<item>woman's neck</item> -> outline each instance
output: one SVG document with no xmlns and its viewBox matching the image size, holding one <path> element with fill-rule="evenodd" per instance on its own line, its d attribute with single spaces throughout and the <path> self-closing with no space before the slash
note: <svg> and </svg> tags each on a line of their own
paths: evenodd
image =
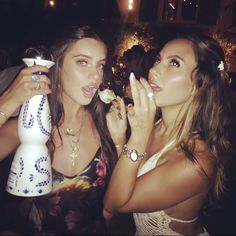
<svg viewBox="0 0 236 236">
<path fill-rule="evenodd" d="M 72 122 L 80 120 L 81 116 L 80 118 L 82 112 L 81 111 L 85 110 L 84 106 L 80 104 L 79 104 L 65 94 L 63 94 L 63 103 L 65 118 L 65 122 L 74 123 Z"/>
<path fill-rule="evenodd" d="M 84 106 L 79 106 L 75 107 L 64 107 L 65 120 L 64 121 L 68 123 L 74 123 L 74 121 L 77 122 L 82 119 L 82 114 L 86 115 L 85 114 L 85 110 Z"/>
<path fill-rule="evenodd" d="M 162 116 L 161 128 L 162 132 L 168 135 L 169 135 L 178 121 L 180 117 L 179 116 L 180 108 L 168 107 L 164 107 L 166 108 L 161 108 Z"/>
</svg>

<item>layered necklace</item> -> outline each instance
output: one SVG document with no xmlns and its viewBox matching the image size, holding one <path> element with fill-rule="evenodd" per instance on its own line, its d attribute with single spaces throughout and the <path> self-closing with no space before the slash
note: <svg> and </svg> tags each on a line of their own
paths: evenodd
<svg viewBox="0 0 236 236">
<path fill-rule="evenodd" d="M 79 129 L 75 132 L 73 128 L 66 128 L 65 132 L 65 136 L 66 135 L 70 137 L 70 141 L 71 151 L 69 155 L 71 164 L 74 167 L 77 160 L 79 157 L 79 147 L 80 149 L 79 143 L 81 132 L 83 124 L 83 121 L 84 115 L 82 112 L 82 116 L 81 123 Z"/>
</svg>

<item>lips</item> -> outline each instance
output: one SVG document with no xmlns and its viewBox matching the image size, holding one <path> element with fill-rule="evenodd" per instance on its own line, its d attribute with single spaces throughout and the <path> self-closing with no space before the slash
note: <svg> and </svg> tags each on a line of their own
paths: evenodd
<svg viewBox="0 0 236 236">
<path fill-rule="evenodd" d="M 154 91 L 158 92 L 162 90 L 161 87 L 160 87 L 155 83 L 152 81 L 150 81 L 149 84 L 152 88 Z"/>
<path fill-rule="evenodd" d="M 81 89 L 84 96 L 88 98 L 92 98 L 97 90 L 98 88 L 96 84 L 92 84 L 92 85 L 83 86 Z"/>
</svg>

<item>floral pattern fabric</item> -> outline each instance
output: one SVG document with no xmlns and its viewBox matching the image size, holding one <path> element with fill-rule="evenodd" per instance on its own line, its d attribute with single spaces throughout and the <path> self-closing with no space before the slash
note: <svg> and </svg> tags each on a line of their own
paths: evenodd
<svg viewBox="0 0 236 236">
<path fill-rule="evenodd" d="M 101 150 L 100 147 L 94 158 L 86 169 L 79 175 L 68 177 L 54 170 L 53 171 L 53 193 L 41 197 L 26 199 L 21 207 L 23 210 L 23 214 L 28 215 L 30 222 L 33 224 L 34 234 L 45 235 L 84 235 L 99 234 L 97 235 L 105 234 L 105 224 L 102 213 L 104 192 L 108 182 L 108 177 L 107 172 L 109 163 L 107 158 Z M 29 214 L 25 212 L 29 209 Z"/>
</svg>

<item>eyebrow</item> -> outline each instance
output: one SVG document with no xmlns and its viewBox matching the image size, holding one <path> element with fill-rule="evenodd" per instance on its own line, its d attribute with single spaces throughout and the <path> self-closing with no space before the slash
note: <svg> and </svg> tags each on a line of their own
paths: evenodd
<svg viewBox="0 0 236 236">
<path fill-rule="evenodd" d="M 80 57 L 84 57 L 90 59 L 92 59 L 92 57 L 84 54 L 80 54 L 73 56 L 75 58 Z M 106 61 L 106 58 L 102 59 L 98 60 L 100 61 Z"/>
<path fill-rule="evenodd" d="M 184 62 L 184 59 L 181 57 L 177 55 L 171 55 L 167 57 L 167 59 L 176 58 L 177 58 L 182 61 Z M 160 53 L 158 53 L 156 57 L 159 57 L 161 60 L 162 57 Z"/>
<path fill-rule="evenodd" d="M 181 57 L 177 55 L 173 55 L 166 57 L 169 59 L 173 58 L 177 58 L 182 61 L 184 62 L 184 59 Z"/>
</svg>

